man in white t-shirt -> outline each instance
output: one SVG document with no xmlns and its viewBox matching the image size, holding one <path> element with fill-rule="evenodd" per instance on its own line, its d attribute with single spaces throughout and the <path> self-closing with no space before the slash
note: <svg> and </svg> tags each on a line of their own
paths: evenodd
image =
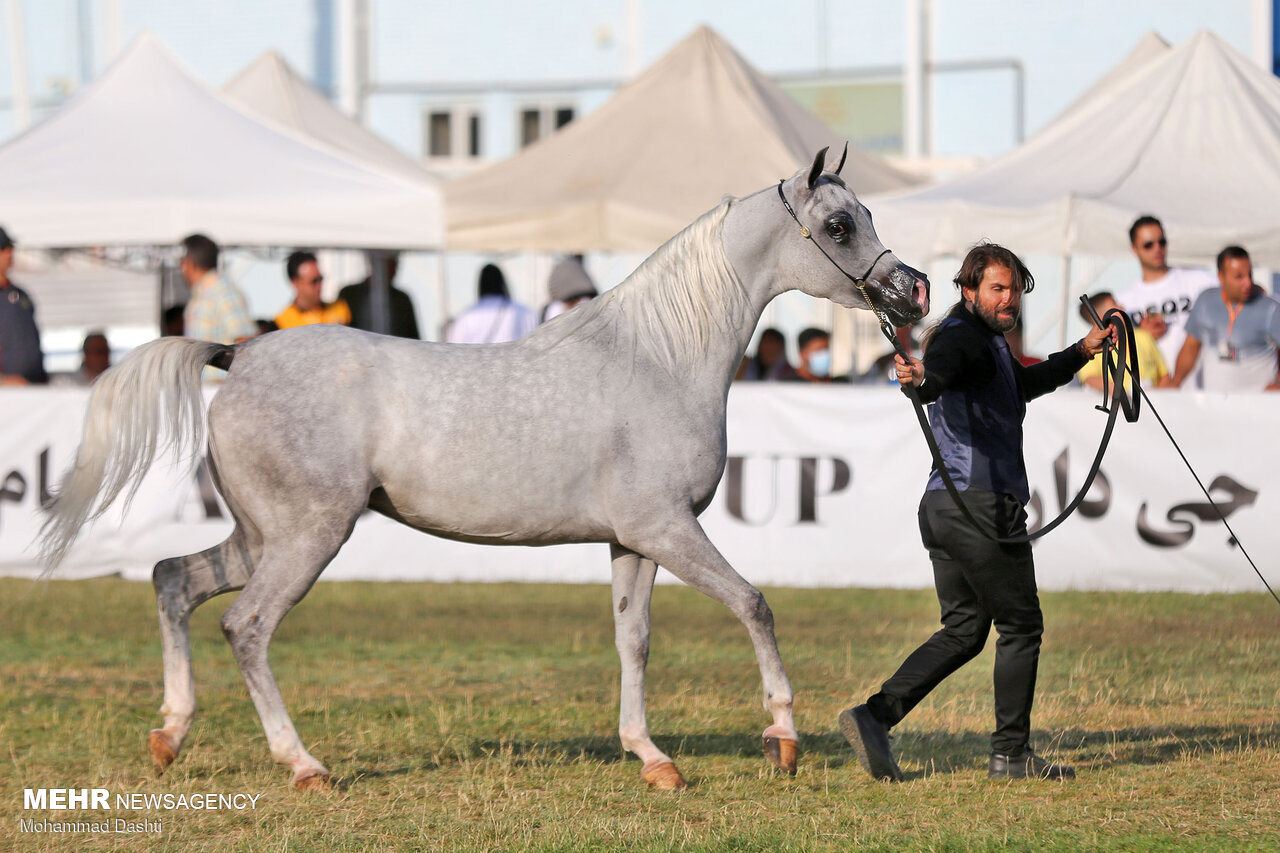
<svg viewBox="0 0 1280 853">
<path fill-rule="evenodd" d="M 445 330 L 444 340 L 449 343 L 484 344 L 507 342 L 522 338 L 538 325 L 537 315 L 530 309 L 512 300 L 502 271 L 495 264 L 486 264 L 481 271 L 478 287 L 479 301 L 452 321 Z"/>
<path fill-rule="evenodd" d="M 1280 379 L 1277 375 L 1277 353 L 1280 348 L 1280 304 L 1266 295 L 1253 283 L 1251 262 L 1247 251 L 1238 246 L 1228 246 L 1218 255 L 1217 264 L 1220 287 L 1204 292 L 1198 297 L 1188 320 L 1185 340 L 1173 374 L 1163 385 L 1178 387 L 1198 364 L 1203 370 L 1203 388 L 1207 391 L 1241 391 L 1280 390 Z"/>
<path fill-rule="evenodd" d="M 1174 366 L 1185 338 L 1186 321 L 1197 298 L 1202 292 L 1217 285 L 1216 277 L 1210 271 L 1169 267 L 1166 262 L 1167 241 L 1161 222 L 1153 216 L 1145 215 L 1135 221 L 1129 231 L 1131 247 L 1141 266 L 1141 278 L 1130 287 L 1117 293 L 1116 300 L 1132 317 L 1135 323 L 1152 334 L 1167 365 Z"/>
</svg>

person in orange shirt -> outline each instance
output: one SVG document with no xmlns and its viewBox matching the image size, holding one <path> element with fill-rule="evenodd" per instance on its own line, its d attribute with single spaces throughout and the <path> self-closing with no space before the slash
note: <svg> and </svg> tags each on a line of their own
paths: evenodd
<svg viewBox="0 0 1280 853">
<path fill-rule="evenodd" d="M 315 254 L 305 251 L 294 251 L 286 260 L 286 273 L 295 291 L 295 300 L 275 318 L 276 325 L 281 329 L 320 323 L 349 325 L 351 321 L 351 312 L 346 302 L 340 299 L 330 303 L 324 302 L 321 298 L 322 276 Z"/>
</svg>

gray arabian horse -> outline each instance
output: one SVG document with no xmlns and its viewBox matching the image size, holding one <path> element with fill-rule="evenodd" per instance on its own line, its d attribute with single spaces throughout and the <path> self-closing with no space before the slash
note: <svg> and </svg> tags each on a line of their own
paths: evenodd
<svg viewBox="0 0 1280 853">
<path fill-rule="evenodd" d="M 82 526 L 124 493 L 129 499 L 160 448 L 197 455 L 205 440 L 201 371 L 208 364 L 228 371 L 207 412 L 208 462 L 236 525 L 227 540 L 200 553 L 163 560 L 154 567 L 164 665 L 163 727 L 149 732 L 150 757 L 161 772 L 177 757 L 196 713 L 188 624 L 193 609 L 219 594 L 243 590 L 220 618 L 277 762 L 289 765 L 297 788 L 327 787 L 329 771 L 303 747 L 268 663 L 268 644 L 286 613 L 305 596 L 368 507 L 423 532 L 467 542 L 515 545 L 602 542 L 611 544 L 612 606 L 621 671 L 619 734 L 623 747 L 643 761 L 642 778 L 661 790 L 685 787 L 675 763 L 652 742 L 646 723 L 644 681 L 649 647 L 651 594 L 657 565 L 729 608 L 744 623 L 755 650 L 772 724 L 763 731 L 766 756 L 794 775 L 798 751 L 792 692 L 776 643 L 773 616 L 761 593 L 733 570 L 696 520 L 712 499 L 726 463 L 726 400 L 732 379 L 767 302 L 793 288 L 847 307 L 869 308 L 868 298 L 898 326 L 927 312 L 927 281 L 883 249 L 866 209 L 835 173 L 824 172 L 825 148 L 807 170 L 744 199 L 727 199 L 659 248 L 625 282 L 518 341 L 492 345 L 448 345 L 391 338 L 337 326 L 311 325 L 228 346 L 180 338 L 161 339 L 138 348 L 99 380 L 92 394 L 77 460 L 64 479 L 42 534 L 46 564 L 56 567 Z"/>
</svg>

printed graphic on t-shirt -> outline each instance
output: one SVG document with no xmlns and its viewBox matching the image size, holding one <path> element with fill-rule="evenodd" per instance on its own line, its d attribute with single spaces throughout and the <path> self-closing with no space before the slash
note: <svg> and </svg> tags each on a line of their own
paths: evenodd
<svg viewBox="0 0 1280 853">
<path fill-rule="evenodd" d="M 1129 312 L 1135 324 L 1140 324 L 1145 316 L 1149 314 L 1161 314 L 1172 325 L 1181 325 L 1185 320 L 1185 316 L 1175 320 L 1175 316 L 1189 314 L 1193 304 L 1192 296 L 1182 295 L 1177 297 L 1169 298 L 1159 303 L 1151 303 L 1136 309 L 1130 309 Z"/>
</svg>

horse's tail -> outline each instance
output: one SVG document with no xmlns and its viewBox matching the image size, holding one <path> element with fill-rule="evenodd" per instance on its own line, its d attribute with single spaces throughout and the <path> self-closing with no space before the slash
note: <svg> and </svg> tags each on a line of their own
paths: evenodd
<svg viewBox="0 0 1280 853">
<path fill-rule="evenodd" d="M 166 337 L 137 348 L 97 380 L 91 395 L 79 449 L 49 505 L 41 531 L 41 558 L 48 573 L 60 563 L 82 526 L 104 513 L 124 491 L 126 509 L 163 442 L 165 451 L 176 450 L 186 458 L 194 458 L 204 444 L 204 402 L 201 387 L 202 369 L 208 364 L 228 370 L 235 355 L 235 347 L 178 337 Z"/>
</svg>

